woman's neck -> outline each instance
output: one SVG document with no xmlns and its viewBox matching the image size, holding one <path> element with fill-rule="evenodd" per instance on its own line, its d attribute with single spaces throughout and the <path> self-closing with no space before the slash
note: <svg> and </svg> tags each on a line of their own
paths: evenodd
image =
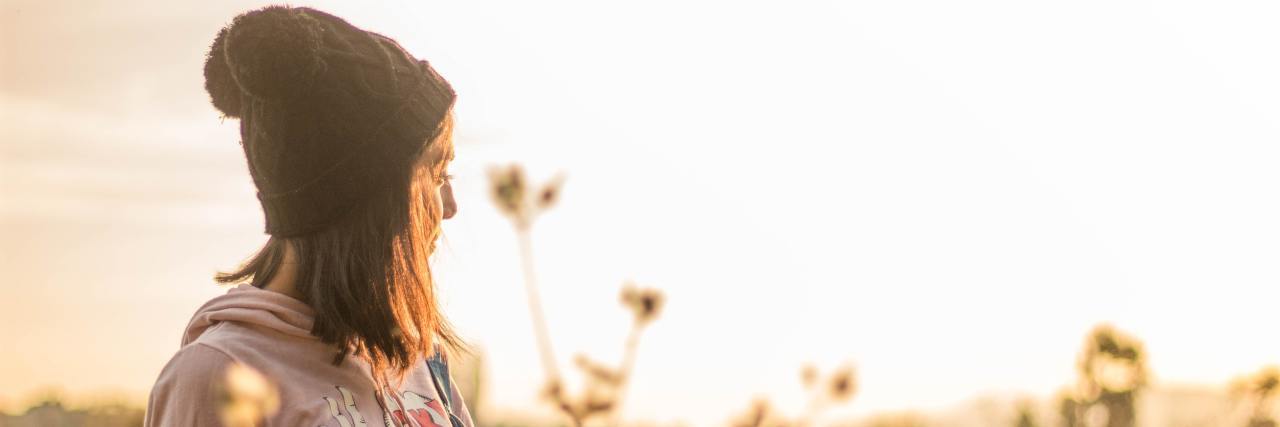
<svg viewBox="0 0 1280 427">
<path fill-rule="evenodd" d="M 276 274 L 272 277 L 270 281 L 261 287 L 262 289 L 283 294 L 304 302 L 306 301 L 304 297 L 297 289 L 296 285 L 298 266 L 297 256 L 292 244 L 285 243 L 284 247 L 285 251 L 284 258 L 278 267 Z"/>
</svg>

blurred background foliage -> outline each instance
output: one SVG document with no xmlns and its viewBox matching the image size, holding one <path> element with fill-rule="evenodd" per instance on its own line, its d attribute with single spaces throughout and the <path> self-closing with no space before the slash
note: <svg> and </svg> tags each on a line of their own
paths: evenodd
<svg viewBox="0 0 1280 427">
<path fill-rule="evenodd" d="M 898 427 L 1004 425 L 1019 427 L 1050 426 L 1073 427 L 1144 427 L 1171 426 L 1277 427 L 1276 415 L 1280 401 L 1280 366 L 1269 366 L 1234 380 L 1222 389 L 1155 389 L 1147 363 L 1149 357 L 1140 339 L 1106 324 L 1099 324 L 1086 335 L 1078 356 L 1078 382 L 1063 389 L 1054 401 L 1025 396 L 992 401 L 980 401 L 948 411 L 915 411 L 878 413 L 858 419 L 828 419 L 823 412 L 830 407 L 855 403 L 858 387 L 856 369 L 849 363 L 824 372 L 814 365 L 800 366 L 798 380 L 809 394 L 806 407 L 791 410 L 777 407 L 763 392 L 741 415 L 725 417 L 725 425 L 736 427 L 800 427 L 821 426 Z M 493 203 L 511 222 L 521 244 L 531 322 L 538 337 L 536 350 L 547 371 L 543 400 L 561 416 L 558 420 L 514 416 L 485 403 L 486 384 L 484 351 L 479 349 L 456 358 L 452 372 L 478 426 L 646 426 L 650 423 L 624 421 L 617 416 L 639 349 L 639 333 L 659 316 L 665 300 L 660 291 L 628 284 L 622 288 L 619 300 L 632 315 L 632 327 L 626 338 L 622 360 L 616 366 L 598 362 L 583 354 L 574 357 L 574 365 L 583 372 L 584 385 L 571 389 L 560 375 L 542 315 L 529 232 L 537 217 L 552 208 L 561 196 L 563 175 L 534 188 L 520 165 L 491 168 L 489 185 Z M 46 391 L 32 397 L 30 405 L 11 414 L 0 414 L 0 427 L 52 426 L 69 427 L 94 426 L 140 426 L 145 409 L 118 400 L 68 406 L 58 391 Z M 251 420 L 265 408 L 278 406 L 269 383 L 259 376 L 230 371 L 218 390 L 229 390 L 219 403 L 225 414 L 239 414 L 241 418 L 223 416 L 230 425 L 255 425 Z M 1055 405 L 1057 410 L 1046 414 L 1045 407 Z"/>
</svg>

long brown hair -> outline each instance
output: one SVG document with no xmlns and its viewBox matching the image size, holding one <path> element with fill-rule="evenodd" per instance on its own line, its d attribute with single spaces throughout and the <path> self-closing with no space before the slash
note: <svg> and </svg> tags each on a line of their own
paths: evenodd
<svg viewBox="0 0 1280 427">
<path fill-rule="evenodd" d="M 296 290 L 315 311 L 315 321 L 311 333 L 323 341 L 339 347 L 333 363 L 338 366 L 349 354 L 368 360 L 374 378 L 380 388 L 390 384 L 389 378 L 402 379 L 404 374 L 432 352 L 437 346 L 453 351 L 463 350 L 463 343 L 440 310 L 428 261 L 438 237 L 443 216 L 435 187 L 443 183 L 445 169 L 453 154 L 452 141 L 453 116 L 450 112 L 426 143 L 413 170 L 395 185 L 373 193 L 362 203 L 356 206 L 339 222 L 321 231 L 301 236 L 283 238 L 271 237 L 261 249 L 236 271 L 216 274 L 216 281 L 225 284 L 249 282 L 261 288 L 278 273 L 285 259 L 286 245 L 293 247 L 297 262 Z"/>
</svg>

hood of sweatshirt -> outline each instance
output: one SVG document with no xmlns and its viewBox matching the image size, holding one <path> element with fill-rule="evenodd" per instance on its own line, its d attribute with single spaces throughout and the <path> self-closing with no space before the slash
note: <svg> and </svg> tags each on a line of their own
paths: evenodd
<svg viewBox="0 0 1280 427">
<path fill-rule="evenodd" d="M 213 298 L 197 310 L 187 326 L 182 341 L 183 346 L 193 342 L 212 327 L 222 322 L 234 322 L 253 327 L 265 328 L 287 335 L 307 339 L 318 339 L 310 333 L 314 320 L 314 310 L 301 301 L 280 293 L 260 289 L 248 284 L 242 284 L 229 290 L 226 294 Z"/>
</svg>

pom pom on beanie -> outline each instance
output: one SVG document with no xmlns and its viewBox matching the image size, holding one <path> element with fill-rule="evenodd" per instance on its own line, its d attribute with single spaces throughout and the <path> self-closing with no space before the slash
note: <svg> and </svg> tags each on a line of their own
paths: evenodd
<svg viewBox="0 0 1280 427">
<path fill-rule="evenodd" d="M 213 106 L 220 111 L 223 116 L 230 118 L 240 118 L 242 89 L 238 86 L 231 74 L 225 60 L 224 50 L 225 40 L 228 31 L 225 27 L 217 35 L 206 58 L 204 67 L 205 87 L 211 98 Z"/>
<path fill-rule="evenodd" d="M 321 54 L 323 26 L 302 10 L 283 6 L 269 6 L 239 16 L 218 34 L 207 57 L 205 66 L 206 88 L 215 107 L 228 117 L 239 117 L 245 96 L 265 101 L 283 101 L 304 95 L 324 71 L 326 66 Z"/>
</svg>

